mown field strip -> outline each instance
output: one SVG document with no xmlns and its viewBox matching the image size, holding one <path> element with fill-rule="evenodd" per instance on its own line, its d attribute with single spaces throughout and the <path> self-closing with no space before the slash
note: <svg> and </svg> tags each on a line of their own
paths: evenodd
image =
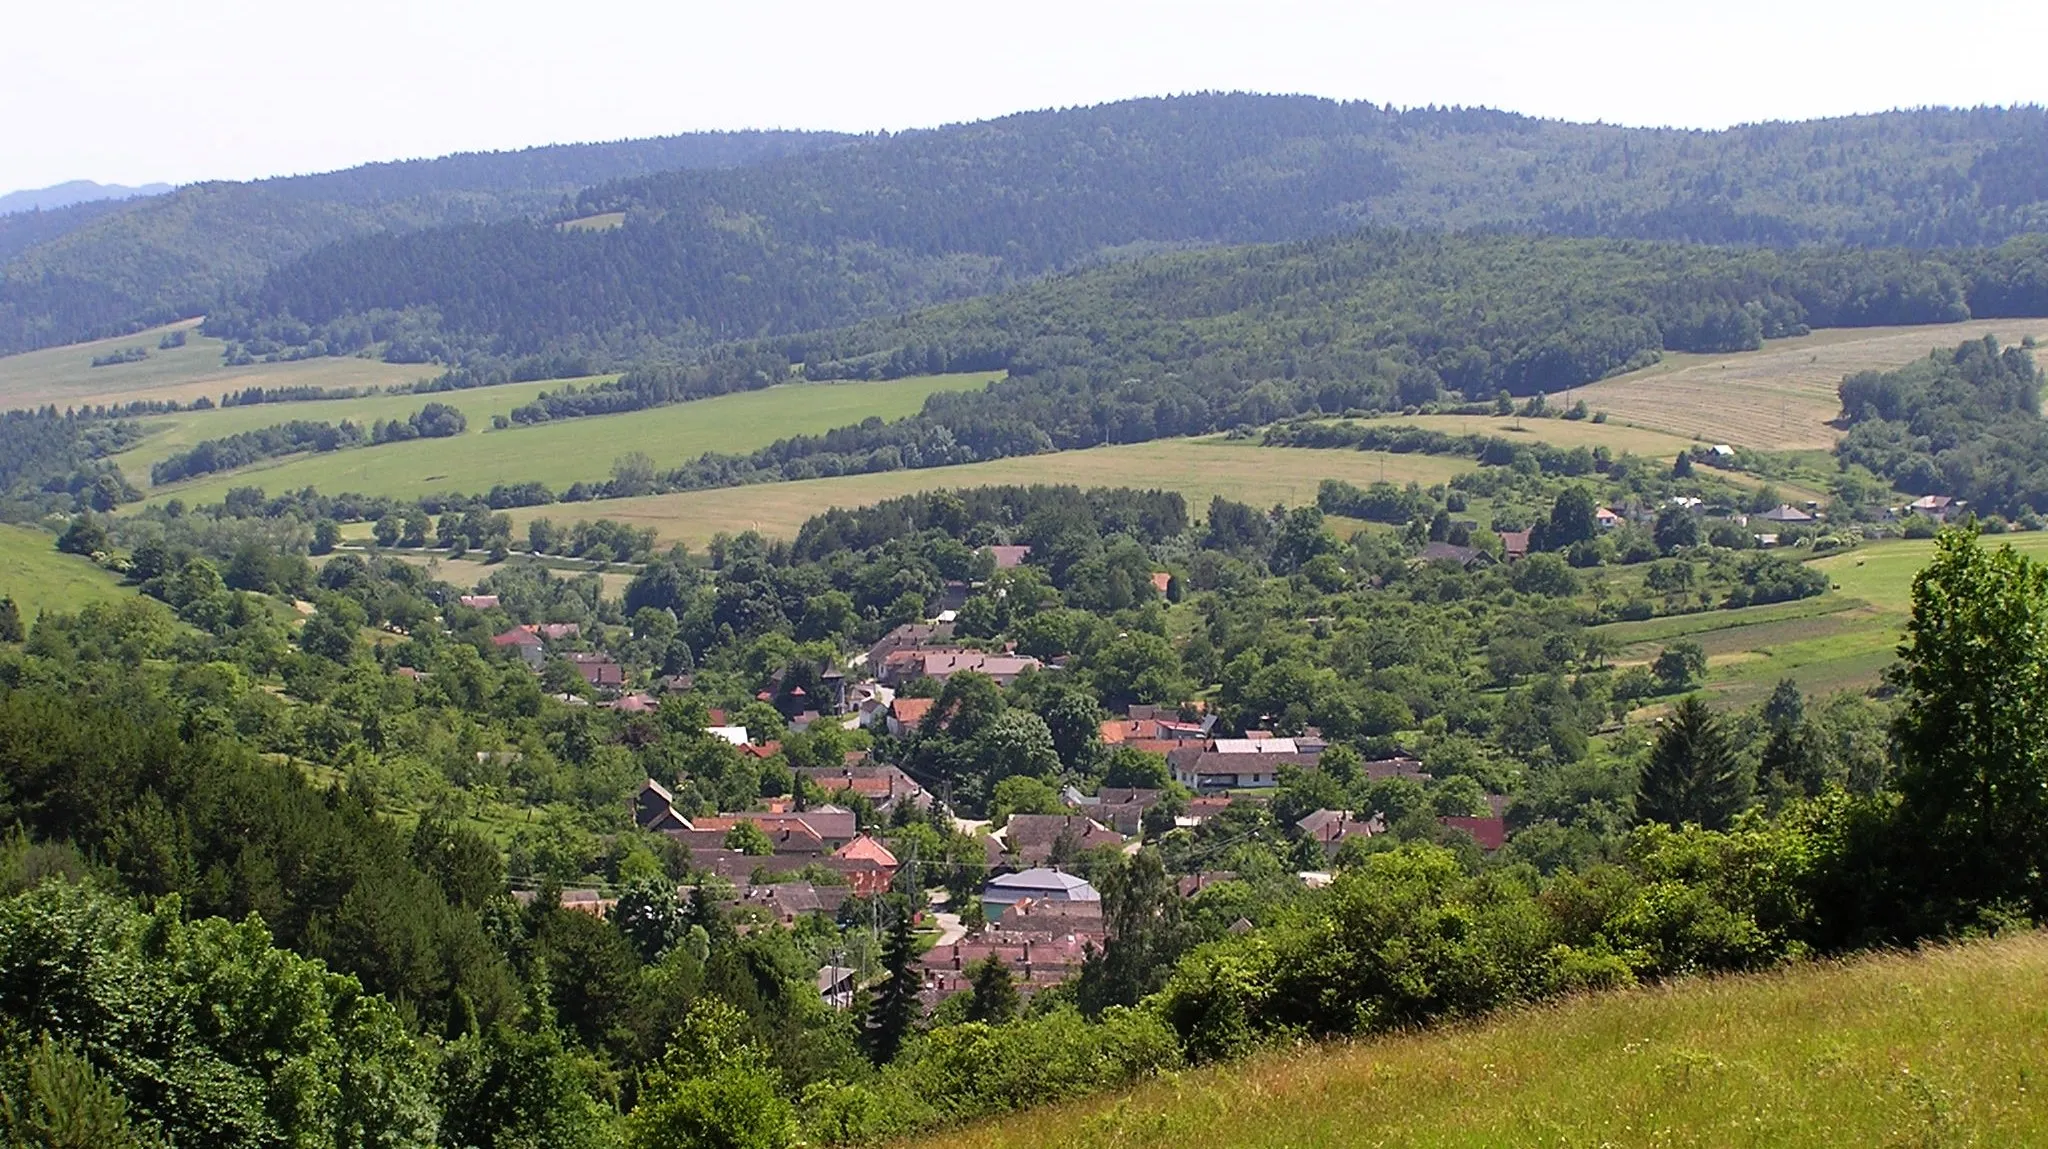
<svg viewBox="0 0 2048 1149">
<path fill-rule="evenodd" d="M 655 529 L 662 540 L 701 546 L 717 533 L 755 530 L 772 537 L 793 537 L 805 520 L 835 506 L 851 508 L 918 491 L 1009 484 L 1074 484 L 1085 488 L 1121 486 L 1177 490 L 1187 498 L 1192 515 L 1200 515 L 1215 494 L 1261 506 L 1313 504 L 1320 480 L 1331 477 L 1361 484 L 1377 480 L 1437 484 L 1476 465 L 1464 459 L 1341 450 L 1277 449 L 1211 439 L 1181 439 L 1014 458 L 974 464 L 708 490 L 650 497 L 520 509 L 512 513 L 518 524 L 545 516 L 560 522 L 603 517 Z"/>
</svg>

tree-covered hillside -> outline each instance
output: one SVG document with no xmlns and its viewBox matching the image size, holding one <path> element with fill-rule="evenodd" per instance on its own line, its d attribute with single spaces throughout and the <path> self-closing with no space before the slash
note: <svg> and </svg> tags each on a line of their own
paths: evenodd
<svg viewBox="0 0 2048 1149">
<path fill-rule="evenodd" d="M 1489 110 L 1394 110 L 1301 97 L 1203 95 L 1040 113 L 886 137 L 725 171 L 677 171 L 617 180 L 583 192 L 573 213 L 623 212 L 621 229 L 575 234 L 527 222 L 373 236 L 323 249 L 276 272 L 213 320 L 220 334 L 288 343 L 374 315 L 382 332 L 450 356 L 574 350 L 630 357 L 656 349 L 829 326 L 992 289 L 1051 271 L 1168 248 L 1309 238 L 1370 226 L 1459 231 L 1516 231 L 1751 244 L 1976 245 L 2048 227 L 2048 210 L 2030 158 L 2048 141 L 2048 117 L 2039 109 L 1910 112 L 1705 133 L 1546 122 Z"/>
<path fill-rule="evenodd" d="M 213 304 L 221 292 L 318 246 L 366 233 L 508 219 L 555 209 L 581 188 L 596 182 L 675 168 L 708 168 L 750 163 L 832 143 L 840 138 L 827 133 L 742 132 L 694 134 L 647 140 L 556 146 L 367 165 L 338 172 L 243 183 L 216 182 L 188 186 L 168 195 L 125 203 L 107 202 L 0 219 L 0 344 L 2 354 L 121 332 L 137 324 L 195 314 Z"/>
</svg>

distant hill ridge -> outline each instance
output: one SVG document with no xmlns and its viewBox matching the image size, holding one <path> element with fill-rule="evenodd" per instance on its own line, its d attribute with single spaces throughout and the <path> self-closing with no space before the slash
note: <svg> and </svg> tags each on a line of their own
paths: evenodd
<svg viewBox="0 0 2048 1149">
<path fill-rule="evenodd" d="M 374 232 L 500 221 L 552 211 L 585 186 L 669 168 L 736 166 L 845 140 L 830 132 L 701 132 L 654 139 L 552 146 L 363 165 L 342 171 L 248 182 L 205 181 L 141 200 L 83 202 L 46 211 L 0 214 L 0 355 L 114 334 L 204 310 L 225 290 L 258 280 L 265 271 L 320 245 Z"/>
<path fill-rule="evenodd" d="M 2048 229 L 2048 184 L 2034 158 L 2048 149 L 2048 114 L 2039 108 L 1916 111 L 1708 132 L 1561 123 L 1484 109 L 1395 109 L 1305 97 L 1216 94 L 1120 102 L 874 137 L 732 169 L 674 171 L 621 178 L 584 190 L 563 215 L 621 213 L 623 227 L 584 235 L 526 221 L 366 236 L 307 253 L 212 315 L 210 332 L 283 344 L 396 340 L 408 356 L 588 355 L 609 362 L 687 353 L 707 343 L 821 329 L 995 291 L 1032 277 L 1166 249 L 1309 239 L 1371 227 L 1424 231 L 1509 232 L 1748 245 L 1975 246 Z"/>
<path fill-rule="evenodd" d="M 45 211 L 81 203 L 109 200 L 119 200 L 163 194 L 172 190 L 171 184 L 153 183 L 135 187 L 113 184 L 100 184 L 90 180 L 73 180 L 43 188 L 15 191 L 0 196 L 0 215 L 32 211 Z"/>
</svg>

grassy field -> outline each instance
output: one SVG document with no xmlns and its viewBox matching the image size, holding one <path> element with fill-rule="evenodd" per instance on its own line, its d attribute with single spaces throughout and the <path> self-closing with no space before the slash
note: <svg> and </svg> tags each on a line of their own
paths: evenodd
<svg viewBox="0 0 2048 1149">
<path fill-rule="evenodd" d="M 1991 334 L 2014 344 L 2027 335 L 2048 339 L 2048 319 L 2013 319 L 1930 326 L 1824 330 L 1798 338 L 1772 341 L 1759 351 L 1720 355 L 1669 354 L 1655 366 L 1574 390 L 1569 397 L 1610 413 L 1612 419 L 1693 439 L 1771 450 L 1830 448 L 1838 433 L 1829 424 L 1840 412 L 1836 389 L 1844 375 L 1858 371 L 1895 368 L 1925 355 L 1931 350 Z"/>
<path fill-rule="evenodd" d="M 54 405 L 109 404 L 137 399 L 186 400 L 254 387 L 312 386 L 337 387 L 384 386 L 439 375 L 441 368 L 419 365 L 398 365 L 360 358 L 328 358 L 230 368 L 222 365 L 222 342 L 199 334 L 196 319 L 117 338 L 0 357 L 0 409 Z M 90 366 L 92 358 L 130 347 L 143 347 L 150 356 L 143 361 L 96 368 Z M 177 327 L 187 330 L 187 343 L 181 348 L 158 350 L 160 337 Z"/>
<path fill-rule="evenodd" d="M 567 380 L 552 380 L 432 394 L 382 394 L 353 399 L 281 404 L 265 404 L 183 412 L 145 419 L 149 438 L 114 458 L 136 485 L 148 487 L 150 466 L 205 439 L 215 439 L 292 420 L 351 421 L 367 426 L 379 419 L 403 419 L 430 402 L 440 402 L 462 410 L 474 435 L 488 429 L 493 415 L 506 414 L 533 399 L 540 391 L 561 388 Z M 616 376 L 574 381 L 585 385 Z"/>
<path fill-rule="evenodd" d="M 559 229 L 566 232 L 605 231 L 623 227 L 626 212 L 616 211 L 596 214 L 564 221 L 557 225 Z"/>
<path fill-rule="evenodd" d="M 1646 662 L 1672 641 L 1683 637 L 1699 643 L 1709 657 L 1708 689 L 1723 701 L 1742 705 L 1761 700 L 1781 678 L 1793 678 L 1808 694 L 1869 688 L 1894 660 L 1909 614 L 1912 579 L 1933 554 L 1932 540 L 1882 540 L 1834 556 L 1813 560 L 1812 565 L 1829 576 L 1835 588 L 1818 598 L 1733 610 L 1711 611 L 1597 628 L 1619 646 L 1618 662 Z M 1986 537 L 1988 545 L 2007 543 L 2038 560 L 2048 560 L 2048 531 Z"/>
<path fill-rule="evenodd" d="M 60 553 L 55 548 L 55 536 L 41 529 L 0 523 L 0 596 L 12 597 L 18 604 L 24 623 L 30 624 L 43 610 L 74 611 L 94 601 L 113 601 L 130 595 L 113 575 L 77 556 Z"/>
<path fill-rule="evenodd" d="M 1340 450 L 1279 449 L 1227 442 L 1217 439 L 1163 441 L 1007 459 L 967 465 L 699 491 L 649 497 L 521 509 L 511 512 L 518 526 L 541 516 L 564 521 L 605 518 L 654 528 L 664 541 L 700 546 L 716 533 L 755 530 L 772 537 L 792 537 L 806 519 L 832 507 L 857 507 L 924 490 L 1010 484 L 1052 483 L 1170 489 L 1182 492 L 1197 517 L 1216 494 L 1262 506 L 1312 504 L 1321 478 L 1338 478 L 1361 484 L 1381 479 L 1434 485 L 1474 465 L 1463 459 Z"/>
<path fill-rule="evenodd" d="M 2048 1112 L 2040 1079 L 2048 1050 L 2048 936 L 2031 934 L 1961 947 L 1591 996 L 1466 1027 L 1353 1043 L 1306 1047 L 1166 1078 L 1118 1096 L 1039 1110 L 932 1136 L 918 1145 L 964 1149 L 1046 1146 L 1195 1149 L 1300 1146 L 1607 1146 L 1728 1147 L 2041 1145 L 2048 1142 Z"/>
<path fill-rule="evenodd" d="M 717 397 L 625 414 L 574 419 L 501 431 L 490 431 L 488 418 L 469 418 L 469 431 L 460 437 L 290 457 L 159 489 L 157 495 L 177 495 L 192 503 L 217 502 L 230 488 L 254 485 L 275 492 L 314 486 L 323 492 L 407 496 L 446 491 L 483 493 L 495 484 L 540 481 L 559 490 L 576 481 L 607 479 L 614 460 L 633 451 L 645 452 L 661 466 L 674 466 L 710 451 L 745 452 L 795 434 L 820 432 L 877 416 L 891 420 L 916 413 L 930 393 L 987 386 L 992 374 L 957 374 L 867 383 L 801 384 Z M 494 388 L 470 393 L 467 401 L 494 410 L 507 404 L 491 397 Z M 408 395 L 406 410 L 416 410 L 424 398 Z M 319 404 L 340 414 L 342 405 Z"/>
</svg>

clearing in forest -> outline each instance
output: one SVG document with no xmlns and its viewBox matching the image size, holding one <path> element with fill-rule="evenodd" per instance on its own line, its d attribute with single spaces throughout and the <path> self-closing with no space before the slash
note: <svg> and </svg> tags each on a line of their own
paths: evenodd
<svg viewBox="0 0 2048 1149">
<path fill-rule="evenodd" d="M 1771 341 L 1758 351 L 1718 355 L 1667 354 L 1657 365 L 1549 397 L 1553 406 L 1580 401 L 1616 420 L 1708 443 L 1726 443 L 1767 451 L 1831 448 L 1840 432 L 1831 424 L 1841 412 L 1836 390 L 1844 376 L 1863 370 L 1893 370 L 1929 353 L 1989 334 L 2014 344 L 2029 336 L 2048 339 L 2048 319 L 1998 319 L 1942 325 L 1821 330 L 1806 336 Z"/>
<path fill-rule="evenodd" d="M 1029 1111 L 909 1143 L 963 1149 L 1047 1146 L 1188 1149 L 1330 1145 L 1488 1147 L 1508 1145 L 1861 1146 L 1930 1145 L 2036 1145 L 2048 1143 L 2048 1107 L 2038 1098 L 2040 1067 L 2048 1056 L 2048 935 L 2029 933 L 1993 941 L 1588 996 L 1464 1026 L 1366 1041 L 1301 1046 L 1168 1078 L 1116 1096 Z"/>
</svg>

